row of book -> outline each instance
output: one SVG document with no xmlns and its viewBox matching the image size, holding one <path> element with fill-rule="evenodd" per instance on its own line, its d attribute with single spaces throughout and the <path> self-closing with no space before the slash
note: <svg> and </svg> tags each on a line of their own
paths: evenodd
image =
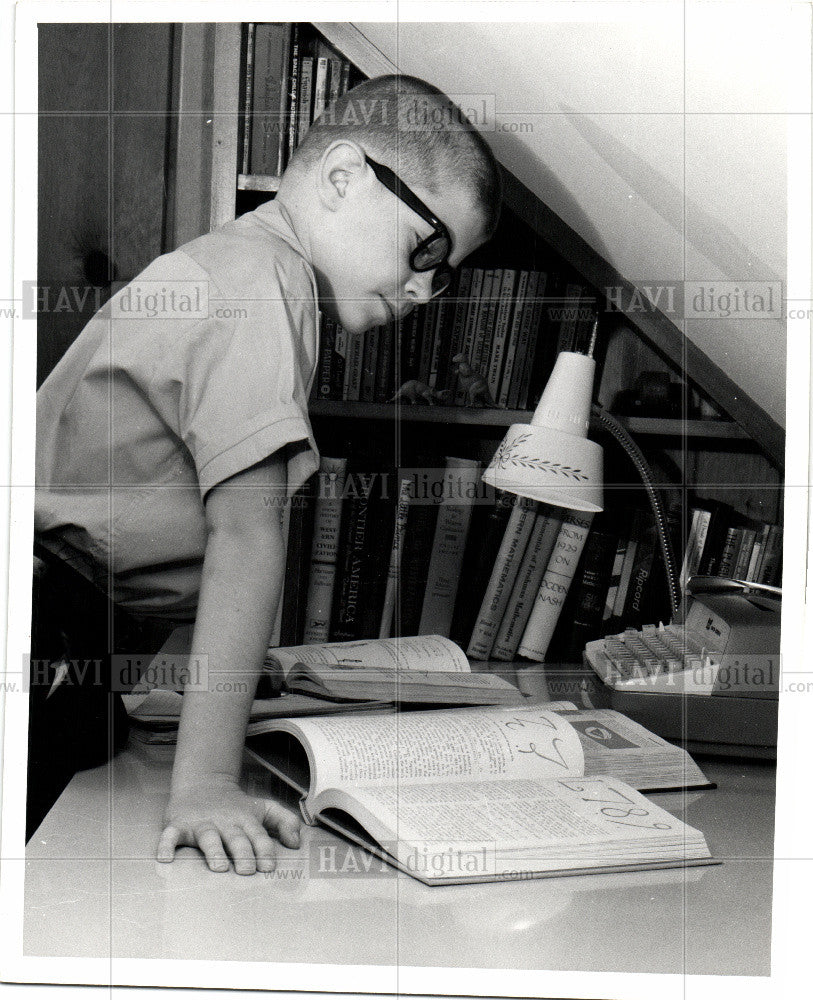
<svg viewBox="0 0 813 1000">
<path fill-rule="evenodd" d="M 527 409 L 535 406 L 560 350 L 587 352 L 596 315 L 594 302 L 582 285 L 566 284 L 560 297 L 551 297 L 549 276 L 543 271 L 503 268 L 462 267 L 451 295 L 430 302 L 396 325 L 377 327 L 364 333 L 350 334 L 328 317 L 322 318 L 322 333 L 316 387 L 316 398 L 380 403 L 391 400 L 400 386 L 416 381 L 429 389 L 435 402 L 460 405 L 473 402 L 466 395 L 465 369 L 461 370 L 461 357 L 475 373 L 482 375 L 489 393 L 478 401 L 510 409 Z"/>
<path fill-rule="evenodd" d="M 448 635 L 464 647 L 470 659 L 510 661 L 516 659 L 578 661 L 587 641 L 668 618 L 669 611 L 663 562 L 654 522 L 648 509 L 624 505 L 594 516 L 563 510 L 494 490 L 482 483 L 479 462 L 448 456 L 442 468 L 420 460 L 411 468 L 388 468 L 372 459 L 322 458 L 320 470 L 286 509 L 288 541 L 286 584 L 272 644 L 284 645 L 432 634 Z M 671 519 L 673 549 L 682 556 L 683 572 L 721 574 L 777 585 L 780 579 L 782 528 L 772 524 L 749 523 L 726 504 L 705 501 L 692 510 L 692 526 L 704 519 L 697 511 L 717 515 L 699 550 L 697 530 L 690 531 L 684 548 L 680 546 L 681 526 L 677 509 Z M 737 539 L 740 551 L 730 555 Z"/>
<path fill-rule="evenodd" d="M 244 116 L 240 160 L 242 173 L 279 176 L 310 126 L 337 97 L 345 93 L 355 81 L 351 79 L 351 65 L 307 25 L 274 23 L 248 23 L 246 31 L 246 55 L 244 85 Z"/>
<path fill-rule="evenodd" d="M 693 575 L 709 575 L 725 577 L 774 586 L 781 585 L 783 530 L 781 526 L 742 515 L 723 501 L 703 500 L 692 506 L 688 520 L 687 541 L 681 571 L 681 586 Z"/>
</svg>

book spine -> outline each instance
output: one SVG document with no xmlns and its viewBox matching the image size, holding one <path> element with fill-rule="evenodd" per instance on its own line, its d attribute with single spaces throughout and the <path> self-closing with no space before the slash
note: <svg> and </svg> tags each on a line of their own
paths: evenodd
<svg viewBox="0 0 813 1000">
<path fill-rule="evenodd" d="M 363 365 L 363 357 L 365 338 L 365 332 L 347 332 L 347 362 L 345 367 L 342 399 L 349 401 L 359 401 L 360 397 Z"/>
<path fill-rule="evenodd" d="M 557 344 L 557 354 L 563 351 L 573 351 L 575 344 L 575 340 L 580 304 L 583 293 L 582 287 L 575 283 L 566 284 L 564 300 L 560 307 L 560 320 Z"/>
<path fill-rule="evenodd" d="M 430 385 L 430 372 L 435 336 L 436 321 L 440 302 L 432 299 L 425 307 L 420 342 L 420 352 L 417 378 L 426 385 Z"/>
<path fill-rule="evenodd" d="M 609 572 L 616 550 L 616 537 L 614 533 L 593 529 L 589 534 L 585 543 L 580 564 L 580 579 L 574 591 L 573 612 L 571 621 L 563 620 L 568 632 L 563 651 L 563 659 L 567 662 L 579 662 L 586 643 L 598 637 L 601 627 L 607 589 L 609 584 Z"/>
<path fill-rule="evenodd" d="M 366 552 L 369 548 L 372 513 L 372 491 L 376 473 L 352 470 L 348 475 L 343 506 L 340 530 L 336 585 L 331 620 L 330 638 L 331 642 L 358 639 L 363 612 L 362 597 L 363 573 Z"/>
<path fill-rule="evenodd" d="M 332 372 L 332 384 L 330 398 L 334 400 L 344 400 L 345 374 L 348 362 L 348 334 L 337 322 L 335 326 L 334 349 Z"/>
<path fill-rule="evenodd" d="M 551 509 L 547 512 L 539 511 L 501 623 L 497 633 L 491 654 L 492 658 L 505 661 L 514 659 L 554 546 L 562 524 L 562 516 Z"/>
<path fill-rule="evenodd" d="M 473 501 L 476 496 L 481 468 L 479 462 L 447 456 L 442 500 L 439 507 L 426 581 L 426 587 L 419 625 L 418 634 L 448 634 L 451 628 L 455 602 L 458 590 L 466 540 L 470 525 Z"/>
<path fill-rule="evenodd" d="M 519 272 L 510 323 L 508 330 L 504 354 L 504 363 L 499 385 L 499 389 L 495 398 L 499 406 L 505 408 L 508 404 L 511 384 L 517 352 L 519 333 L 522 319 L 526 306 L 526 297 L 528 292 L 530 273 L 524 270 Z"/>
<path fill-rule="evenodd" d="M 497 490 L 494 502 L 489 506 L 477 506 L 473 513 L 471 534 L 472 542 L 466 549 L 461 576 L 461 583 L 451 631 L 451 637 L 461 644 L 467 643 L 471 636 L 476 620 L 506 528 L 512 510 L 517 500 L 514 494 Z"/>
<path fill-rule="evenodd" d="M 287 25 L 273 24 L 256 24 L 254 33 L 253 60 L 252 113 L 250 117 L 251 133 L 249 141 L 249 165 L 251 173 L 265 175 L 279 174 L 280 149 L 283 144 L 282 124 L 280 119 L 281 107 L 287 100 L 285 77 L 287 73 L 287 51 L 290 33 Z"/>
<path fill-rule="evenodd" d="M 692 518 L 679 580 L 681 591 L 685 591 L 686 584 L 691 577 L 696 574 L 700 564 L 711 517 L 711 513 L 707 510 L 695 507 L 692 511 Z"/>
<path fill-rule="evenodd" d="M 343 95 L 349 90 L 350 72 L 350 64 L 347 60 L 342 60 L 341 67 L 341 71 L 340 94 Z"/>
<path fill-rule="evenodd" d="M 481 298 L 486 272 L 480 268 L 473 268 L 471 272 L 471 284 L 468 303 L 466 307 L 464 324 L 462 331 L 462 340 L 456 353 L 462 353 L 467 360 L 471 361 L 474 340 L 476 332 L 477 320 L 482 303 Z M 458 386 L 455 391 L 455 404 L 462 405 L 465 401 L 463 389 Z"/>
<path fill-rule="evenodd" d="M 442 364 L 443 377 L 439 384 L 441 388 L 449 389 L 454 399 L 456 377 L 451 366 L 451 358 L 461 351 L 465 335 L 465 324 L 470 302 L 471 287 L 473 278 L 473 268 L 461 268 L 457 285 L 451 333 L 449 339 L 447 352 Z"/>
<path fill-rule="evenodd" d="M 300 73 L 300 51 L 299 28 L 298 23 L 293 23 L 291 30 L 291 35 L 289 81 L 289 96 L 287 112 L 288 130 L 288 139 L 287 158 L 289 161 L 297 146 L 298 132 L 298 92 Z"/>
<path fill-rule="evenodd" d="M 269 638 L 269 646 L 274 647 L 281 645 L 283 607 L 286 603 L 287 593 L 291 588 L 298 590 L 299 581 L 288 577 L 286 565 L 286 572 L 280 597 L 277 605 L 275 618 Z M 287 555 L 290 532 L 291 504 L 286 502 L 280 511 L 280 523 L 283 548 Z"/>
<path fill-rule="evenodd" d="M 644 530 L 638 542 L 627 596 L 622 615 L 624 626 L 641 626 L 649 619 L 655 606 L 652 600 L 652 590 L 650 584 L 657 546 L 657 529 L 652 525 Z"/>
<path fill-rule="evenodd" d="M 505 359 L 510 320 L 512 315 L 514 286 L 516 282 L 516 270 L 504 269 L 502 273 L 491 341 L 486 357 L 487 379 L 490 395 L 495 401 L 499 401 L 500 388 Z"/>
<path fill-rule="evenodd" d="M 783 529 L 776 525 L 771 524 L 764 549 L 757 582 L 773 586 L 779 586 L 781 582 Z"/>
<path fill-rule="evenodd" d="M 742 529 L 742 535 L 741 544 L 737 556 L 737 561 L 730 575 L 737 579 L 745 579 L 750 565 L 751 556 L 756 538 L 756 530 L 748 527 Z"/>
<path fill-rule="evenodd" d="M 400 341 L 402 345 L 401 362 L 400 384 L 418 377 L 418 368 L 420 353 L 420 343 L 421 321 L 423 314 L 423 310 L 414 310 L 404 321 L 401 327 L 401 334 Z"/>
<path fill-rule="evenodd" d="M 246 33 L 245 87 L 244 104 L 244 115 L 242 137 L 241 172 L 248 175 L 250 169 L 250 152 L 252 120 L 254 72 L 255 23 L 248 23 Z"/>
<path fill-rule="evenodd" d="M 532 399 L 532 383 L 546 381 L 552 367 L 555 354 L 551 344 L 549 348 L 543 341 L 547 332 L 545 321 L 547 303 L 545 297 L 548 279 L 546 273 L 540 272 L 533 309 L 530 315 L 530 323 L 527 341 L 528 347 L 522 356 L 524 360 L 520 367 L 520 378 L 518 386 L 516 408 L 525 409 L 529 407 Z"/>
<path fill-rule="evenodd" d="M 481 375 L 487 375 L 487 356 L 490 342 L 493 336 L 495 319 L 498 301 L 498 291 L 502 278 L 502 269 L 491 269 L 485 273 L 481 295 L 481 305 L 478 312 L 476 326 L 469 360 L 472 368 Z"/>
<path fill-rule="evenodd" d="M 643 531 L 643 517 L 640 510 L 634 509 L 629 522 L 629 528 L 627 534 L 627 542 L 617 590 L 614 599 L 613 616 L 621 618 L 626 601 L 639 541 Z"/>
<path fill-rule="evenodd" d="M 381 403 L 389 401 L 394 394 L 393 377 L 396 332 L 394 324 L 389 324 L 381 328 L 379 340 L 374 398 L 374 402 Z"/>
<path fill-rule="evenodd" d="M 341 59 L 330 57 L 329 62 L 328 95 L 328 106 L 332 105 L 335 100 L 340 96 L 341 90 L 341 76 L 342 72 Z"/>
<path fill-rule="evenodd" d="M 542 580 L 536 599 L 518 650 L 518 654 L 536 661 L 543 661 L 590 529 L 593 514 L 569 511 L 565 516 L 547 568 Z"/>
<path fill-rule="evenodd" d="M 289 501 L 291 507 L 285 572 L 286 578 L 282 606 L 280 637 L 280 645 L 299 645 L 303 640 L 307 592 L 306 581 L 311 557 L 314 505 L 315 482 L 319 473 L 306 482 Z"/>
<path fill-rule="evenodd" d="M 421 471 L 421 489 L 416 484 L 410 505 L 402 561 L 400 605 L 396 605 L 395 634 L 405 636 L 416 635 L 419 625 L 427 572 L 431 554 L 431 548 L 438 508 L 431 500 L 439 490 L 443 475 L 443 469 L 423 467 Z"/>
<path fill-rule="evenodd" d="M 727 531 L 720 558 L 719 567 L 719 575 L 725 577 L 731 577 L 734 569 L 734 564 L 737 554 L 738 543 L 743 529 L 734 526 L 730 526 Z"/>
<path fill-rule="evenodd" d="M 287 164 L 288 140 L 287 133 L 290 121 L 290 100 L 291 60 L 294 26 L 285 26 L 280 63 L 280 75 L 279 96 L 277 104 L 277 117 L 272 131 L 275 137 L 276 157 L 276 175 L 281 176 Z M 273 113 L 273 104 L 268 107 L 272 110 L 268 113 Z"/>
<path fill-rule="evenodd" d="M 303 637 L 303 643 L 309 644 L 329 641 L 330 620 L 336 573 L 342 501 L 347 467 L 347 458 L 331 458 L 322 456 L 317 480 L 310 566 Z"/>
<path fill-rule="evenodd" d="M 506 406 L 511 409 L 519 408 L 520 387 L 524 370 L 533 362 L 531 336 L 533 316 L 539 307 L 537 301 L 540 279 L 544 279 L 544 275 L 538 271 L 530 271 L 528 275 L 524 301 L 517 320 L 518 326 L 514 359 L 507 390 Z"/>
<path fill-rule="evenodd" d="M 316 121 L 323 113 L 327 104 L 327 84 L 329 61 L 327 56 L 320 56 L 317 61 L 316 74 L 314 89 L 313 110 L 312 121 Z"/>
<path fill-rule="evenodd" d="M 311 106 L 313 86 L 313 57 L 306 56 L 301 59 L 300 66 L 300 82 L 298 90 L 297 137 L 297 146 L 302 142 L 311 124 Z"/>
<path fill-rule="evenodd" d="M 755 540 L 746 579 L 751 582 L 758 582 L 758 577 L 765 545 L 767 540 L 771 525 L 763 524 Z"/>
<path fill-rule="evenodd" d="M 381 327 L 374 327 L 365 331 L 362 364 L 361 384 L 359 397 L 361 401 L 374 402 L 375 396 L 378 356 L 382 330 Z"/>
<path fill-rule="evenodd" d="M 447 353 L 448 339 L 447 334 L 448 330 L 449 304 L 445 299 L 440 298 L 437 303 L 431 353 L 427 383 L 432 389 L 439 389 L 443 386 L 445 374 L 442 367 Z"/>
<path fill-rule="evenodd" d="M 398 500 L 396 508 L 394 529 L 378 638 L 389 638 L 392 633 L 393 619 L 397 601 L 398 588 L 406 527 L 413 482 L 412 477 L 404 477 L 400 480 Z"/>
<path fill-rule="evenodd" d="M 319 354 L 319 362 L 317 386 L 317 396 L 321 399 L 332 399 L 333 375 L 332 371 L 335 353 L 336 328 L 333 320 L 323 315 L 321 322 L 321 332 Z"/>
<path fill-rule="evenodd" d="M 467 649 L 467 656 L 476 659 L 488 659 L 490 654 L 526 548 L 532 531 L 536 516 L 536 502 L 521 497 L 511 512 L 505 532 Z"/>
</svg>

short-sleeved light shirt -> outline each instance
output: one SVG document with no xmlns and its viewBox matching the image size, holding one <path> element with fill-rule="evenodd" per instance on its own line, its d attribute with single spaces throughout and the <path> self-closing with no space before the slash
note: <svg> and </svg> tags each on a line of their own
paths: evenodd
<svg viewBox="0 0 813 1000">
<path fill-rule="evenodd" d="M 211 488 L 284 448 L 289 496 L 318 468 L 318 455 L 307 413 L 307 400 L 319 350 L 315 274 L 282 208 L 272 202 L 154 261 L 91 320 L 38 391 L 35 526 L 40 541 L 131 610 L 161 617 L 188 618 L 195 616 L 206 539 L 204 501 Z"/>
</svg>

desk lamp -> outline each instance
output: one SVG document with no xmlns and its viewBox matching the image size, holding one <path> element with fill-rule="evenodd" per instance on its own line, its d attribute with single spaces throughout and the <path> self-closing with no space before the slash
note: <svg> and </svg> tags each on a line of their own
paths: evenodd
<svg viewBox="0 0 813 1000">
<path fill-rule="evenodd" d="M 587 437 L 591 417 L 605 428 L 627 452 L 643 482 L 653 513 L 664 563 L 672 615 L 676 616 L 680 591 L 663 507 L 655 489 L 651 472 L 642 452 L 619 422 L 603 408 L 591 404 L 595 371 L 594 351 L 598 324 L 595 320 L 588 353 L 560 352 L 552 373 L 530 423 L 511 425 L 482 478 L 495 488 L 559 507 L 583 512 L 596 513 L 603 510 L 603 453 L 601 447 Z"/>
<path fill-rule="evenodd" d="M 597 513 L 603 509 L 603 453 L 600 446 L 588 438 L 595 367 L 593 353 L 597 326 L 595 322 L 588 355 L 565 351 L 559 353 L 552 373 L 529 424 L 512 424 L 482 478 L 495 488 L 555 506 L 584 512 Z"/>
</svg>

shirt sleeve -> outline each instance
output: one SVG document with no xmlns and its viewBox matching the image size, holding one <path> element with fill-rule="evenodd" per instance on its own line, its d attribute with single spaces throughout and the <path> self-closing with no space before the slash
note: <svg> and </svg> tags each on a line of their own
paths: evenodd
<svg viewBox="0 0 813 1000">
<path fill-rule="evenodd" d="M 186 345 L 185 378 L 179 397 L 179 434 L 191 453 L 196 466 L 202 498 L 214 486 L 274 454 L 285 451 L 289 497 L 318 469 L 318 454 L 307 412 L 307 393 L 313 372 L 302 343 L 311 325 L 315 328 L 315 307 L 293 289 L 282 289 L 278 274 L 265 287 L 251 289 L 239 299 L 223 297 L 214 286 L 210 286 L 209 319 Z"/>
</svg>

